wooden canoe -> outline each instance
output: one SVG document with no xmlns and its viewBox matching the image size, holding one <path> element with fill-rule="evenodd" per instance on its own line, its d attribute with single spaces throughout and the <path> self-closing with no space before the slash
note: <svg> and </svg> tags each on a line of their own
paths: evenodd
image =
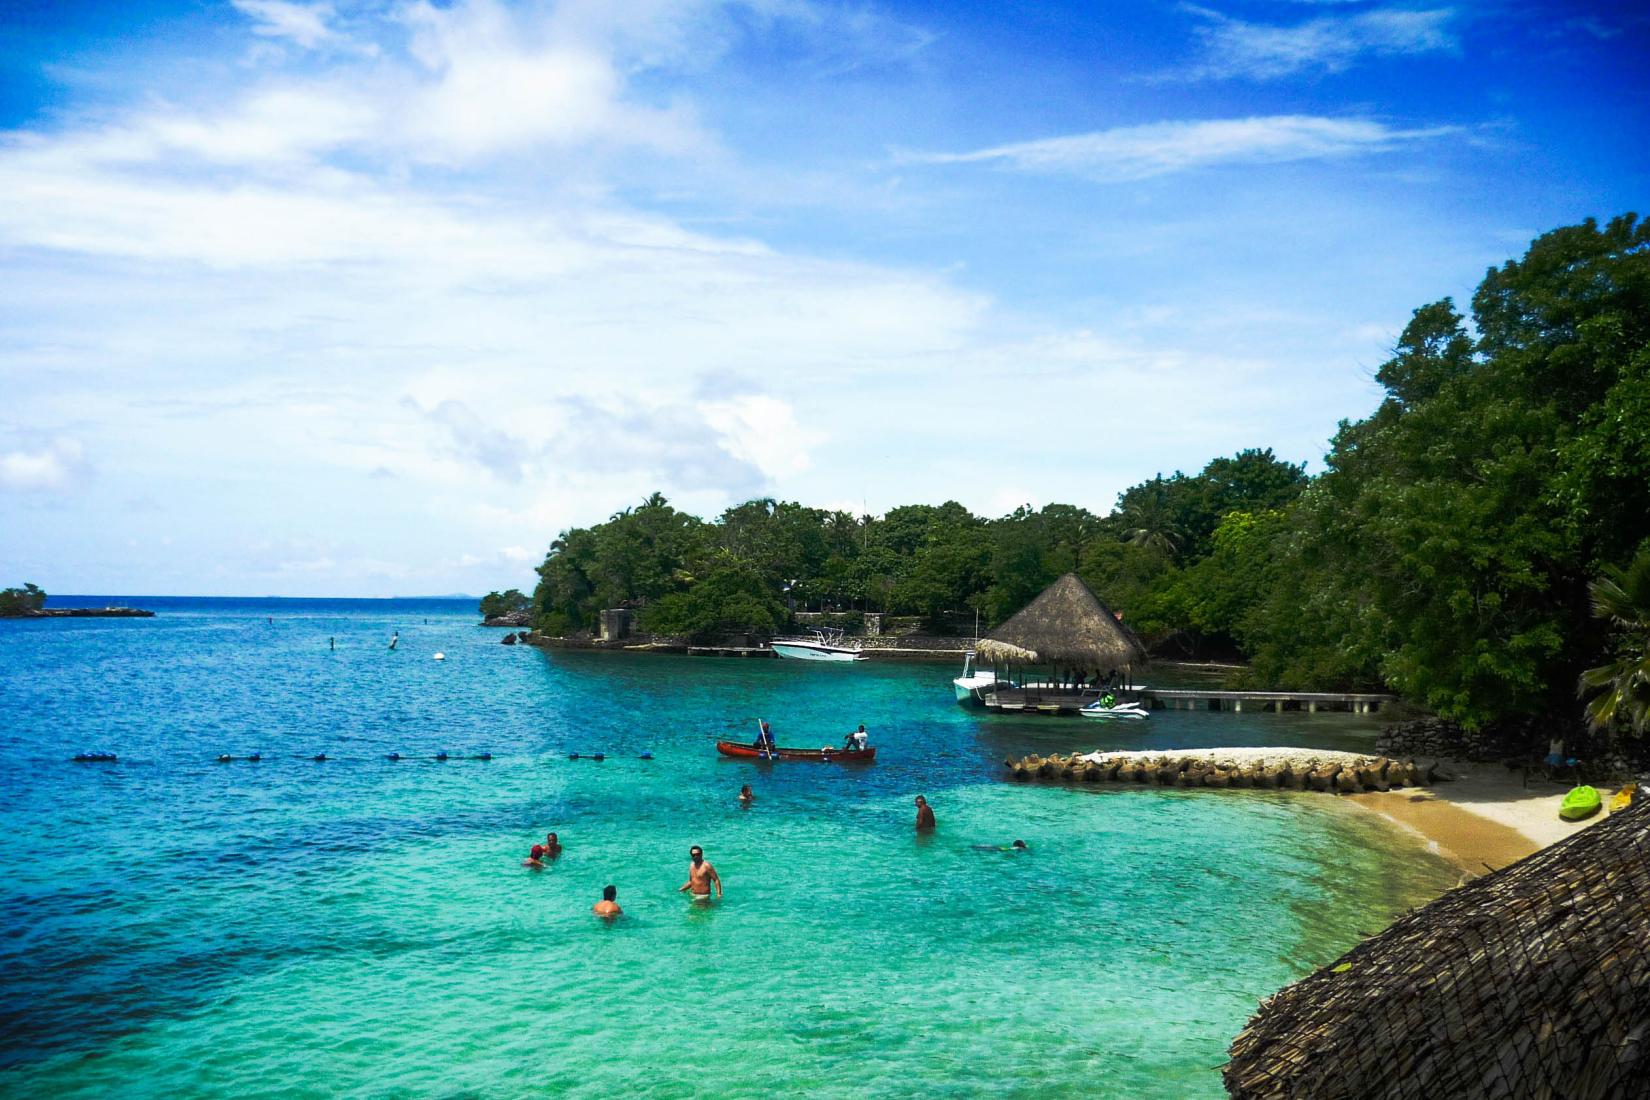
<svg viewBox="0 0 1650 1100">
<path fill-rule="evenodd" d="M 764 760 L 787 760 L 838 763 L 867 763 L 874 760 L 877 749 L 870 746 L 862 751 L 850 751 L 834 747 L 827 747 L 812 749 L 790 748 L 779 748 L 769 751 L 762 750 L 748 744 L 720 741 L 716 743 L 716 750 L 723 755 L 741 759 Z"/>
</svg>

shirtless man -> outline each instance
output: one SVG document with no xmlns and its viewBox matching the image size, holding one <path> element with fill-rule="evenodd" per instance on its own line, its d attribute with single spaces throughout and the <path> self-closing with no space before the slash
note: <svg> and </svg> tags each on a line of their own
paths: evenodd
<svg viewBox="0 0 1650 1100">
<path fill-rule="evenodd" d="M 722 886 L 719 876 L 713 866 L 704 859 L 702 848 L 696 845 L 690 849 L 689 881 L 679 888 L 679 892 L 690 892 L 695 900 L 710 900 L 713 884 L 716 898 L 722 898 Z"/>
<path fill-rule="evenodd" d="M 553 832 L 547 834 L 545 842 L 543 846 L 544 850 L 544 858 L 549 859 L 555 859 L 561 854 L 562 850 L 557 834 Z"/>
<path fill-rule="evenodd" d="M 602 900 L 594 905 L 592 911 L 595 915 L 607 919 L 612 919 L 621 914 L 622 910 L 616 902 L 616 886 L 608 885 L 604 887 Z"/>
<path fill-rule="evenodd" d="M 747 807 L 756 800 L 750 784 L 744 784 L 741 789 L 738 797 L 741 804 Z"/>
<path fill-rule="evenodd" d="M 917 809 L 915 828 L 918 832 L 933 830 L 936 826 L 935 816 L 923 795 L 917 795 L 915 801 Z"/>
</svg>

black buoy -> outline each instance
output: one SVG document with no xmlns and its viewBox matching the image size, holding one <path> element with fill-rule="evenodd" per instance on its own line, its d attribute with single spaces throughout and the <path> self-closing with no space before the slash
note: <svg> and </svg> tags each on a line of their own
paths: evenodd
<svg viewBox="0 0 1650 1100">
<path fill-rule="evenodd" d="M 650 752 L 644 752 L 639 755 L 638 759 L 645 760 L 652 760 L 654 755 Z"/>
<path fill-rule="evenodd" d="M 580 759 L 580 754 L 576 753 L 568 753 L 568 759 L 572 760 L 576 760 Z"/>
<path fill-rule="evenodd" d="M 230 754 L 220 754 L 217 758 L 217 763 L 227 763 L 232 762 L 233 758 Z"/>
<path fill-rule="evenodd" d="M 320 753 L 312 757 L 312 760 L 316 762 L 325 762 L 328 758 L 325 753 Z"/>
<path fill-rule="evenodd" d="M 448 753 L 444 751 L 435 754 L 434 760 L 443 762 L 448 760 Z"/>
<path fill-rule="evenodd" d="M 489 761 L 493 758 L 491 752 L 483 752 L 474 756 L 473 759 L 481 761 Z"/>
<path fill-rule="evenodd" d="M 391 752 L 386 755 L 386 759 L 390 761 L 399 761 L 401 758 L 401 754 L 397 752 Z"/>
<path fill-rule="evenodd" d="M 114 753 L 105 752 L 77 753 L 73 758 L 73 762 L 117 762 L 118 758 Z"/>
<path fill-rule="evenodd" d="M 592 755 L 592 759 L 599 761 L 603 761 L 605 758 L 605 753 L 597 753 Z"/>
<path fill-rule="evenodd" d="M 246 758 L 247 761 L 256 763 L 261 761 L 261 753 L 253 753 Z"/>
</svg>

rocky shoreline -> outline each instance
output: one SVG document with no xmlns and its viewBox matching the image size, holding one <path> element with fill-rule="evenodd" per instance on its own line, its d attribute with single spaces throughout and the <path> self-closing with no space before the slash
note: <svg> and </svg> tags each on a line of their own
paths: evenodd
<svg viewBox="0 0 1650 1100">
<path fill-rule="evenodd" d="M 0 618 L 28 619 L 45 618 L 141 618 L 154 617 L 155 612 L 149 610 L 126 608 L 71 608 L 55 609 L 35 609 L 15 611 L 0 611 Z"/>
</svg>

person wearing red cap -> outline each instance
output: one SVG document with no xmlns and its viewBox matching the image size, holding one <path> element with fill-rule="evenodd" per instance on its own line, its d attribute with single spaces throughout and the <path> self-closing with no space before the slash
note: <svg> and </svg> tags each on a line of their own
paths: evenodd
<svg viewBox="0 0 1650 1100">
<path fill-rule="evenodd" d="M 528 859 L 523 861 L 523 866 L 535 869 L 541 869 L 544 867 L 543 858 L 545 854 L 545 849 L 540 845 L 536 844 L 532 846 Z"/>
</svg>

